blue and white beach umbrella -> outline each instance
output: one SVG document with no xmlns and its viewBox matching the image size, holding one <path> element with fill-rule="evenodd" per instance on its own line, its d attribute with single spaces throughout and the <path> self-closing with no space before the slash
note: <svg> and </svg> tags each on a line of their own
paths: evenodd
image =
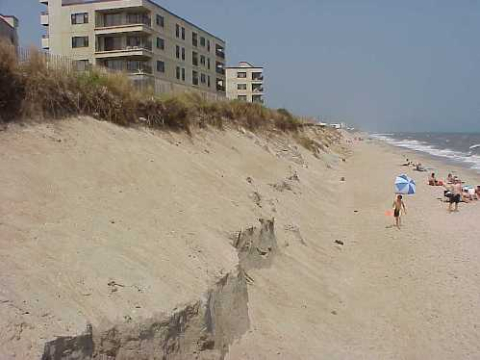
<svg viewBox="0 0 480 360">
<path fill-rule="evenodd" d="M 416 186 L 415 181 L 407 176 L 407 175 L 403 174 L 403 175 L 398 176 L 395 181 L 395 190 L 396 194 L 405 194 L 410 195 L 415 194 L 416 190 Z"/>
</svg>

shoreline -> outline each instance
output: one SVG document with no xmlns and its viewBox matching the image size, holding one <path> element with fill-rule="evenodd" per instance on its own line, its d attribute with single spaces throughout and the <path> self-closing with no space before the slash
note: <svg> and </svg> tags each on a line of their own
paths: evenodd
<svg viewBox="0 0 480 360">
<path fill-rule="evenodd" d="M 462 165 L 461 163 L 435 156 L 421 151 L 400 147 L 381 140 L 369 138 L 367 141 L 384 148 L 403 157 L 407 157 L 415 163 L 419 162 L 427 168 L 428 172 L 419 172 L 415 171 L 416 174 L 424 174 L 426 179 L 429 173 L 434 172 L 436 173 L 438 179 L 442 180 L 446 179 L 449 171 L 454 175 L 462 175 L 459 177 L 473 183 L 471 185 L 480 185 L 480 172 L 478 172 L 474 169 Z M 437 174 L 438 170 L 443 171 L 441 174 Z M 445 170 L 448 172 L 444 174 Z"/>
<path fill-rule="evenodd" d="M 373 137 L 368 133 L 365 137 L 370 141 L 387 145 L 397 149 L 410 155 L 418 157 L 418 156 L 441 163 L 448 166 L 455 168 L 465 169 L 470 171 L 474 173 L 480 177 L 480 169 L 474 169 L 474 163 L 470 162 L 471 163 L 460 161 L 455 160 L 446 156 L 443 156 L 431 154 L 425 151 L 414 149 L 393 144 L 385 140 L 379 138 Z"/>
</svg>

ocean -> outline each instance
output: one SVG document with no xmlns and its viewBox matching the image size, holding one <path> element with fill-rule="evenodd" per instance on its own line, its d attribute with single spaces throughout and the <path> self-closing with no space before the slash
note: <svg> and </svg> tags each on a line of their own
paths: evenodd
<svg viewBox="0 0 480 360">
<path fill-rule="evenodd" d="M 455 163 L 476 171 L 480 174 L 480 133 L 390 133 L 386 134 L 372 134 L 370 137 L 384 141 L 392 145 L 428 154 L 439 159 Z"/>
</svg>

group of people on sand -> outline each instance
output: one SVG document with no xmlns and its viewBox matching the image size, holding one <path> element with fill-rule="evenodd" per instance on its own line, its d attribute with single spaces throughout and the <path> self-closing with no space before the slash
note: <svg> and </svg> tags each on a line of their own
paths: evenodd
<svg viewBox="0 0 480 360">
<path fill-rule="evenodd" d="M 413 170 L 421 172 L 427 172 L 427 169 L 419 162 L 420 163 L 415 163 L 407 158 L 406 157 L 405 163 L 401 166 L 412 166 L 413 168 Z"/>
<path fill-rule="evenodd" d="M 428 177 L 428 185 L 433 186 L 441 186 L 445 188 L 444 192 L 444 196 L 449 204 L 448 209 L 449 212 L 458 211 L 458 205 L 460 202 L 469 203 L 473 201 L 480 201 L 480 185 L 475 186 L 477 187 L 468 186 L 458 177 L 450 173 L 447 177 L 446 181 L 437 179 L 435 173 L 432 172 Z M 393 215 L 395 219 L 395 224 L 397 228 L 400 228 L 401 222 L 401 216 L 402 212 L 406 215 L 406 207 L 402 195 L 396 195 L 395 199 L 392 205 L 393 209 Z M 428 170 L 420 163 L 415 163 L 406 158 L 405 163 L 401 166 L 411 166 L 414 170 L 423 172 Z"/>
<path fill-rule="evenodd" d="M 445 189 L 444 194 L 449 204 L 448 208 L 449 212 L 458 211 L 458 204 L 461 202 L 469 203 L 476 200 L 480 200 L 480 185 L 473 187 L 469 186 L 465 186 L 463 181 L 459 178 L 449 173 L 446 181 L 439 180 L 435 177 L 435 173 L 431 173 L 428 179 L 428 184 L 431 186 L 443 186 Z"/>
</svg>

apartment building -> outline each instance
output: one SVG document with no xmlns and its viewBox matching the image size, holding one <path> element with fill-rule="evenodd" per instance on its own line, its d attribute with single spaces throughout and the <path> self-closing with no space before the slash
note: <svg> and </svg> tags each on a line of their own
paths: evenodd
<svg viewBox="0 0 480 360">
<path fill-rule="evenodd" d="M 17 31 L 18 29 L 19 23 L 18 19 L 14 16 L 10 15 L 4 15 L 0 14 L 0 37 L 6 39 L 15 46 L 18 46 L 18 35 Z"/>
<path fill-rule="evenodd" d="M 240 62 L 238 66 L 234 67 L 226 67 L 226 79 L 227 83 L 226 94 L 229 99 L 235 99 L 248 102 L 259 103 L 264 103 L 264 82 L 263 67 L 257 67 L 247 62 Z"/>
<path fill-rule="evenodd" d="M 156 93 L 176 93 L 195 90 L 200 92 L 207 98 L 225 97 L 225 41 L 167 10 L 151 0 L 38 0 L 47 6 L 47 10 L 41 13 L 41 22 L 47 30 L 42 39 L 42 47 L 53 54 L 65 56 L 75 60 L 78 68 L 83 69 L 92 64 L 128 73 L 133 81 L 149 83 L 154 86 Z"/>
</svg>

